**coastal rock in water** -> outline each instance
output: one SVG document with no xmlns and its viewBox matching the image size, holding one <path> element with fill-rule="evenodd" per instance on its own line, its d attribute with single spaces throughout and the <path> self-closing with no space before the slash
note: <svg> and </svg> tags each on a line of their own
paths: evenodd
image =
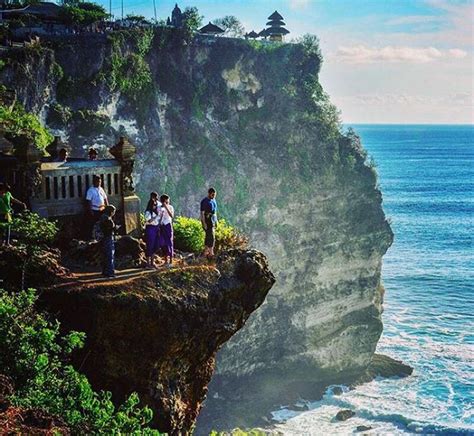
<svg viewBox="0 0 474 436">
<path fill-rule="evenodd" d="M 242 327 L 251 313 L 261 305 L 274 282 L 274 277 L 268 267 L 265 256 L 256 251 L 233 250 L 219 255 L 216 267 L 200 266 L 178 268 L 165 272 L 150 272 L 134 279 L 95 282 L 86 284 L 72 283 L 44 290 L 41 297 L 42 304 L 60 320 L 63 328 L 83 331 L 87 334 L 86 348 L 76 358 L 76 362 L 88 377 L 94 387 L 111 391 L 118 402 L 135 390 L 143 402 L 154 410 L 154 423 L 160 431 L 175 434 L 188 434 L 193 426 L 207 392 L 207 386 L 213 374 L 217 350 L 238 330 Z"/>
<path fill-rule="evenodd" d="M 340 411 L 336 414 L 335 419 L 337 421 L 345 421 L 355 416 L 355 412 L 349 409 L 345 409 Z"/>
<path fill-rule="evenodd" d="M 356 427 L 356 431 L 359 432 L 369 431 L 369 430 L 373 429 L 373 427 L 364 425 L 360 425 Z"/>
<path fill-rule="evenodd" d="M 375 354 L 372 359 L 366 370 L 358 375 L 351 384 L 353 386 L 373 380 L 376 376 L 385 377 L 407 377 L 413 373 L 413 368 L 407 365 L 402 362 L 385 355 Z"/>
</svg>

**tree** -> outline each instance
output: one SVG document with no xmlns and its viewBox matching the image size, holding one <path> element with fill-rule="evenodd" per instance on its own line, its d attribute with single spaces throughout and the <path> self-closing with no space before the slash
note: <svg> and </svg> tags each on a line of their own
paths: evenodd
<svg viewBox="0 0 474 436">
<path fill-rule="evenodd" d="M 65 6 L 77 6 L 80 2 L 80 0 L 60 0 L 60 5 Z"/>
<path fill-rule="evenodd" d="M 227 16 L 217 19 L 213 21 L 214 24 L 220 27 L 225 31 L 225 35 L 233 37 L 239 37 L 244 36 L 245 30 L 242 24 L 237 17 L 231 15 L 227 15 Z"/>
<path fill-rule="evenodd" d="M 143 16 L 141 15 L 129 14 L 124 18 L 134 24 L 138 25 L 143 24 L 150 24 L 150 22 Z"/>
<path fill-rule="evenodd" d="M 84 3 L 71 4 L 65 5 L 62 9 L 61 14 L 63 19 L 66 23 L 87 26 L 99 21 L 103 21 L 109 16 L 105 9 L 101 6 L 91 2 L 82 2 Z"/>
<path fill-rule="evenodd" d="M 189 32 L 195 32 L 202 24 L 204 16 L 200 15 L 198 9 L 195 7 L 186 7 L 183 13 L 183 27 Z"/>
<path fill-rule="evenodd" d="M 151 25 L 151 22 L 147 20 L 144 16 L 132 14 L 128 14 L 125 18 L 131 25 L 135 27 L 139 27 L 143 26 L 145 27 Z"/>
<path fill-rule="evenodd" d="M 318 57 L 322 61 L 322 55 L 319 42 L 319 38 L 315 35 L 310 34 L 306 34 L 301 37 L 294 40 L 295 43 L 301 44 L 304 50 L 306 55 L 314 55 Z"/>
</svg>

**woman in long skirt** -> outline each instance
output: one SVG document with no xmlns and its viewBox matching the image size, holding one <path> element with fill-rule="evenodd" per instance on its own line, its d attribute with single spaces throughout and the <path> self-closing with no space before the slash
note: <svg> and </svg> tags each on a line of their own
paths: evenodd
<svg viewBox="0 0 474 436">
<path fill-rule="evenodd" d="M 161 205 L 158 200 L 158 195 L 156 192 L 152 192 L 145 212 L 145 230 L 146 252 L 147 263 L 145 267 L 149 269 L 157 267 L 154 261 L 154 257 L 159 250 L 159 222 L 160 218 L 159 214 Z"/>
<path fill-rule="evenodd" d="M 161 205 L 160 216 L 160 230 L 159 235 L 160 247 L 162 251 L 165 261 L 166 266 L 170 267 L 172 264 L 174 254 L 173 241 L 173 228 L 172 221 L 174 217 L 174 209 L 170 202 L 170 197 L 164 193 L 160 198 Z"/>
</svg>

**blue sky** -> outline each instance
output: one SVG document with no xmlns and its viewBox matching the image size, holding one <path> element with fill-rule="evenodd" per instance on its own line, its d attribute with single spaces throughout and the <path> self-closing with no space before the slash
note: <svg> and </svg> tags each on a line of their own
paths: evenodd
<svg viewBox="0 0 474 436">
<path fill-rule="evenodd" d="M 473 68 L 474 43 L 473 38 L 474 0 L 221 0 L 189 0 L 178 2 L 181 8 L 196 6 L 207 22 L 226 15 L 236 15 L 248 30 L 260 30 L 265 26 L 266 18 L 276 9 L 283 15 L 290 31 L 289 40 L 307 33 L 316 34 L 320 39 L 325 60 L 320 78 L 333 101 L 341 110 L 343 121 L 349 123 L 363 122 L 396 123 L 474 123 L 473 104 L 474 73 Z M 135 13 L 153 17 L 153 0 L 124 0 L 124 14 Z M 175 1 L 156 0 L 157 18 L 166 18 L 174 7 Z M 120 17 L 121 1 L 112 0 L 113 13 Z M 110 2 L 101 0 L 101 4 L 108 8 Z"/>
</svg>

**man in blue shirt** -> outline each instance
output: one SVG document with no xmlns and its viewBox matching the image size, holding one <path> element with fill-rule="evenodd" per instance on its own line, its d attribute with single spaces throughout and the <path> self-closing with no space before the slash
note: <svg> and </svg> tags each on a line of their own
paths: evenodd
<svg viewBox="0 0 474 436">
<path fill-rule="evenodd" d="M 209 258 L 214 256 L 215 236 L 215 231 L 217 224 L 217 203 L 215 199 L 216 195 L 216 190 L 211 187 L 208 191 L 208 196 L 204 198 L 201 202 L 200 208 L 201 212 L 201 221 L 203 228 L 205 232 L 205 247 L 203 255 Z"/>
</svg>

